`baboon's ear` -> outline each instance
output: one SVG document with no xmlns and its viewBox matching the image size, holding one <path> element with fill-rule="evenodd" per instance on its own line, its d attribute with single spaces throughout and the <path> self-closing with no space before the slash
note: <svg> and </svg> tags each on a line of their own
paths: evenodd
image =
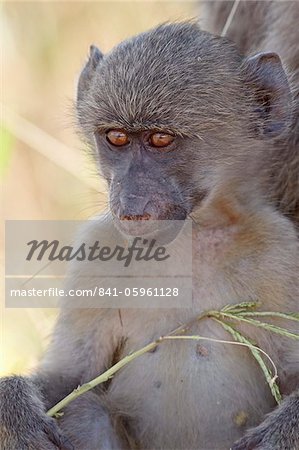
<svg viewBox="0 0 299 450">
<path fill-rule="evenodd" d="M 96 69 L 103 57 L 103 55 L 97 47 L 93 45 L 90 46 L 89 56 L 88 60 L 81 72 L 78 82 L 77 93 L 77 102 L 79 102 L 82 98 L 89 88 Z"/>
<path fill-rule="evenodd" d="M 269 138 L 278 136 L 287 128 L 290 123 L 291 115 L 291 107 L 292 99 L 287 76 L 283 68 L 279 56 L 275 53 L 260 53 L 250 57 L 246 58 L 242 67 L 245 80 L 254 96 L 254 116 L 258 118 L 255 125 L 255 129 L 259 135 L 265 138 Z"/>
</svg>

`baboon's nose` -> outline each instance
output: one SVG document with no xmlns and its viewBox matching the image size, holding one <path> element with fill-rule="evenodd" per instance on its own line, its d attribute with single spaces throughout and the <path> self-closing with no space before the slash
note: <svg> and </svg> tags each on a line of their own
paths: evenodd
<svg viewBox="0 0 299 450">
<path fill-rule="evenodd" d="M 117 215 L 120 221 L 133 221 L 135 222 L 140 221 L 150 220 L 154 219 L 154 209 L 152 203 L 149 198 L 145 195 L 137 194 L 130 194 L 124 194 L 120 196 L 120 202 Z"/>
</svg>

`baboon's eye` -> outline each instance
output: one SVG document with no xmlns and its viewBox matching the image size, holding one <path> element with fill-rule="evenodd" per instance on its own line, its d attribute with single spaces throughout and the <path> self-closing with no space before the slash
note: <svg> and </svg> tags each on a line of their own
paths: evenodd
<svg viewBox="0 0 299 450">
<path fill-rule="evenodd" d="M 157 133 L 154 133 L 150 136 L 149 141 L 150 145 L 157 148 L 162 148 L 160 149 L 167 147 L 174 141 L 175 137 L 175 136 L 172 135 L 167 133 L 159 132 L 155 132 Z"/>
<path fill-rule="evenodd" d="M 108 142 L 114 146 L 116 146 L 120 147 L 125 145 L 129 143 L 129 137 L 126 132 L 125 132 L 121 130 L 115 130 L 117 129 L 113 130 L 109 130 L 106 134 L 106 138 Z"/>
</svg>

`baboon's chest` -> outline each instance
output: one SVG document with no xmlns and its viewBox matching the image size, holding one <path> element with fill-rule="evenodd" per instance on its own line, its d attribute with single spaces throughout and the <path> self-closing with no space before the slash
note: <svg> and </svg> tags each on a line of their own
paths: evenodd
<svg viewBox="0 0 299 450">
<path fill-rule="evenodd" d="M 206 341 L 172 341 L 163 343 L 153 352 L 145 354 L 128 365 L 112 379 L 108 394 L 116 405 L 120 405 L 120 411 L 130 418 L 133 435 L 142 442 L 142 448 L 171 449 L 179 448 L 216 449 L 229 448 L 233 441 L 243 434 L 245 429 L 258 423 L 273 404 L 273 400 L 260 370 L 245 349 Z M 206 325 L 192 331 L 205 336 L 216 336 L 223 339 L 228 337 L 218 330 L 213 330 Z M 128 340 L 127 347 L 136 348 L 132 341 Z"/>
</svg>

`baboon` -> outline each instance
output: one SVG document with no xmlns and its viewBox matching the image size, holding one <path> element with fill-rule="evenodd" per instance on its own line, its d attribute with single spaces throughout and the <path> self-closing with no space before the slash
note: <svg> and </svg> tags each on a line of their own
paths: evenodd
<svg viewBox="0 0 299 450">
<path fill-rule="evenodd" d="M 282 144 L 294 128 L 294 94 L 275 48 L 247 57 L 234 43 L 201 30 L 194 21 L 162 25 L 125 41 L 104 56 L 94 45 L 78 81 L 77 114 L 81 129 L 92 148 L 102 175 L 108 184 L 111 215 L 122 233 L 134 221 L 193 218 L 193 307 L 164 309 L 121 308 L 122 321 L 117 309 L 73 309 L 67 302 L 62 309 L 49 349 L 35 374 L 30 378 L 15 376 L 4 378 L 0 384 L 0 436 L 2 450 L 74 449 L 79 450 L 122 449 L 289 450 L 299 449 L 299 350 L 296 341 L 264 330 L 243 326 L 243 331 L 268 353 L 278 367 L 280 388 L 285 398 L 277 408 L 260 368 L 247 349 L 219 343 L 203 342 L 204 349 L 199 352 L 197 342 L 171 341 L 138 358 L 121 370 L 104 386 L 83 395 L 68 405 L 59 419 L 50 419 L 44 412 L 79 385 L 97 376 L 117 360 L 195 317 L 205 310 L 218 309 L 227 304 L 260 300 L 264 311 L 298 312 L 298 243 L 295 226 L 287 216 L 293 214 L 291 198 L 285 205 L 286 191 L 280 191 L 281 182 L 274 175 L 270 178 L 277 185 L 270 196 L 265 165 L 266 158 L 282 151 Z M 231 337 L 214 322 L 208 319 L 194 324 L 186 333 L 227 340 Z M 109 240 L 109 230 L 105 221 L 97 220 L 90 223 L 84 232 L 91 243 L 99 232 Z M 87 264 L 72 267 L 74 287 L 82 277 L 88 282 L 92 268 Z M 278 318 L 275 324 L 290 328 L 290 322 Z M 269 170 L 281 170 L 271 163 Z"/>
<path fill-rule="evenodd" d="M 261 52 L 274 51 L 279 54 L 284 67 L 288 75 L 293 100 L 292 117 L 287 132 L 268 144 L 261 163 L 263 168 L 266 187 L 269 196 L 283 213 L 295 221 L 297 228 L 299 223 L 299 108 L 299 30 L 298 26 L 299 16 L 299 1 L 248 1 L 241 0 L 238 4 L 226 33 L 226 37 L 234 42 L 239 50 L 244 56 Z M 218 1 L 212 0 L 201 2 L 202 12 L 201 23 L 204 29 L 218 35 L 223 31 L 235 1 L 228 0 Z"/>
</svg>

